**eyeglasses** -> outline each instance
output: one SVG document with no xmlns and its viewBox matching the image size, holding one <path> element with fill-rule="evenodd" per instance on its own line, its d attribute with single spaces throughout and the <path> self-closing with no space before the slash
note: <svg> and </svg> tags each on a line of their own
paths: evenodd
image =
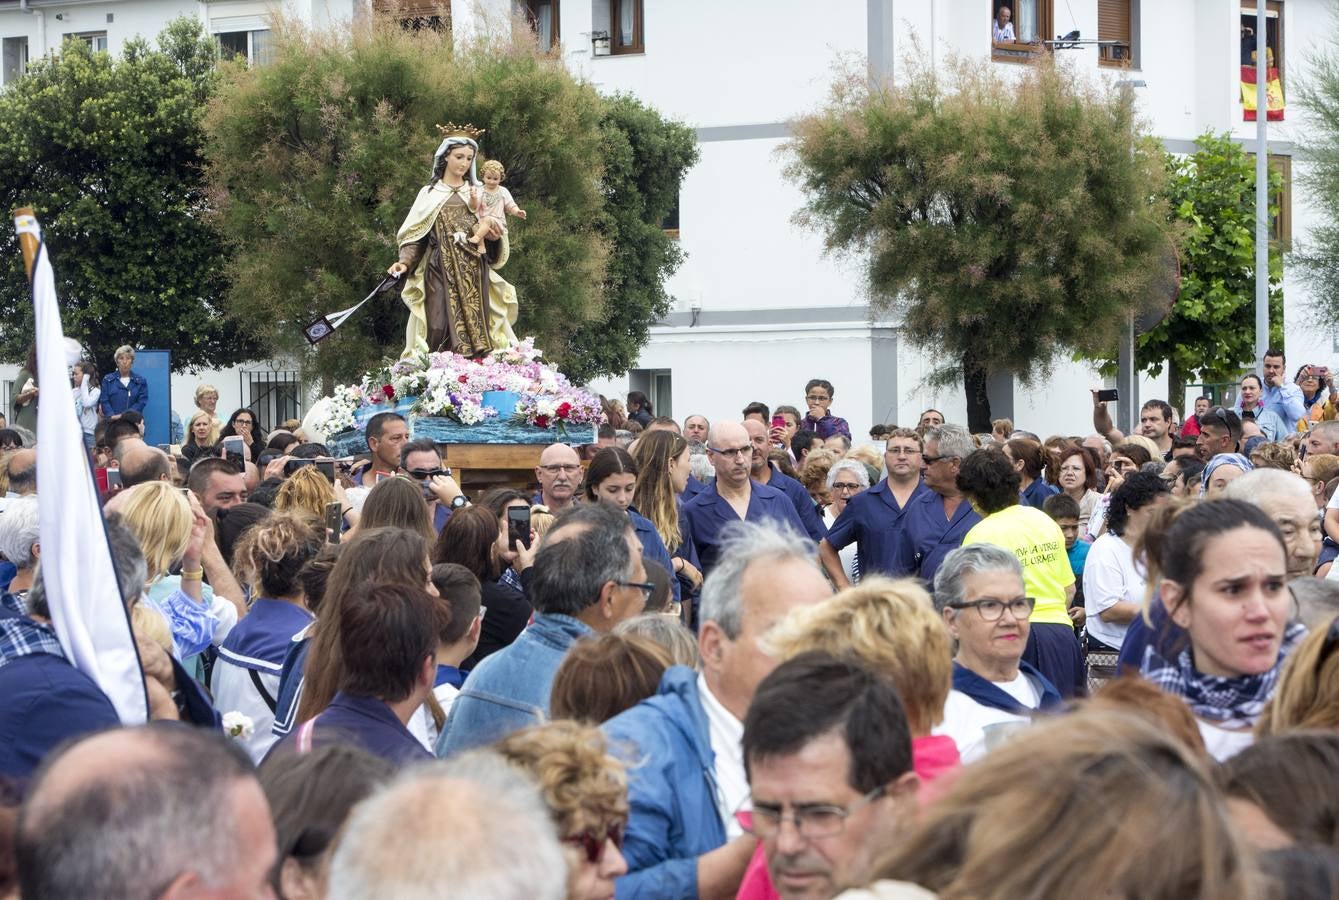
<svg viewBox="0 0 1339 900">
<path fill-rule="evenodd" d="M 939 455 L 931 456 L 922 454 L 922 462 L 927 466 L 931 465 L 946 458 L 950 458 L 943 455 Z"/>
<path fill-rule="evenodd" d="M 575 835 L 564 838 L 563 842 L 580 847 L 584 852 L 588 862 L 592 864 L 598 864 L 602 857 L 607 843 L 612 842 L 616 848 L 621 851 L 623 844 L 623 824 L 611 824 L 603 833 L 596 831 L 588 830 Z"/>
<path fill-rule="evenodd" d="M 646 601 L 650 600 L 655 590 L 655 584 L 648 582 L 640 582 L 620 581 L 615 584 L 624 587 L 640 589 Z"/>
<path fill-rule="evenodd" d="M 729 449 L 716 448 L 708 446 L 708 451 L 726 457 L 737 457 L 751 455 L 753 449 L 751 445 L 740 448 L 727 448 Z"/>
<path fill-rule="evenodd" d="M 805 398 L 806 401 L 815 402 L 822 402 L 830 400 L 830 397 L 824 395 L 812 394 L 808 394 Z"/>
<path fill-rule="evenodd" d="M 963 609 L 974 607 L 984 621 L 989 622 L 997 621 L 1001 618 L 1006 606 L 1013 615 L 1019 621 L 1029 618 L 1036 602 L 1034 598 L 1028 597 L 1020 597 L 1007 601 L 987 597 L 972 601 L 949 604 L 950 608 Z"/>
<path fill-rule="evenodd" d="M 901 456 L 908 456 L 921 454 L 923 452 L 918 448 L 894 447 L 888 447 L 885 452 L 890 455 Z"/>
<path fill-rule="evenodd" d="M 853 491 L 861 489 L 861 485 L 857 483 L 836 482 L 831 486 L 833 490 L 842 491 Z"/>
<path fill-rule="evenodd" d="M 581 469 L 580 464 L 553 464 L 549 465 L 542 465 L 538 467 L 550 474 L 567 473 L 573 473 Z"/>
<path fill-rule="evenodd" d="M 253 420 L 249 419 L 234 419 L 234 425 L 250 425 L 254 424 Z"/>
<path fill-rule="evenodd" d="M 772 838 L 780 832 L 783 822 L 790 820 L 801 837 L 812 839 L 839 835 L 844 829 L 846 820 L 859 809 L 884 795 L 887 790 L 886 786 L 879 786 L 845 807 L 834 805 L 818 804 L 793 807 L 789 814 L 784 813 L 782 808 L 755 804 L 752 811 L 751 820 L 744 829 L 760 839 Z"/>
<path fill-rule="evenodd" d="M 440 467 L 429 470 L 408 470 L 408 474 L 413 478 L 420 481 L 428 480 L 437 476 L 447 474 L 446 470 Z"/>
</svg>

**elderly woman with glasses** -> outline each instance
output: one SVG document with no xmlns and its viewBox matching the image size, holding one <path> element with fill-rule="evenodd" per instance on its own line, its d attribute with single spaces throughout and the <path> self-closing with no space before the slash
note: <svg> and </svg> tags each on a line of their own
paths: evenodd
<svg viewBox="0 0 1339 900">
<path fill-rule="evenodd" d="M 611 755 L 602 732 L 596 727 L 563 720 L 515 732 L 493 746 L 504 759 L 534 780 L 568 854 L 567 897 L 571 900 L 606 900 L 614 895 L 614 881 L 629 870 L 622 854 L 623 837 L 629 814 L 626 773 L 623 764 Z"/>
<path fill-rule="evenodd" d="M 134 410 L 142 415 L 147 404 L 148 396 L 147 381 L 140 375 L 132 371 L 135 355 L 134 349 L 126 344 L 116 349 L 114 356 L 117 370 L 106 375 L 102 380 L 100 406 L 103 416 L 108 419 L 117 419 L 128 410 Z"/>
<path fill-rule="evenodd" d="M 934 731 L 953 738 L 964 763 L 974 762 L 999 744 L 1008 733 L 1029 723 L 1035 713 L 1061 704 L 1060 694 L 1045 676 L 1022 658 L 1030 630 L 1029 619 L 1036 601 L 1025 594 L 1022 569 L 1014 553 L 993 544 L 966 545 L 950 553 L 938 569 L 934 583 L 934 603 L 957 647 L 953 663 L 953 686 L 944 707 L 944 720 Z"/>
<path fill-rule="evenodd" d="M 829 503 L 824 512 L 824 526 L 830 529 L 846 507 L 849 500 L 868 489 L 870 485 L 869 475 L 864 464 L 852 459 L 845 459 L 834 463 L 827 473 L 827 487 Z M 859 582 L 860 576 L 857 559 L 857 544 L 852 543 L 838 551 L 842 569 L 851 583 Z"/>
</svg>

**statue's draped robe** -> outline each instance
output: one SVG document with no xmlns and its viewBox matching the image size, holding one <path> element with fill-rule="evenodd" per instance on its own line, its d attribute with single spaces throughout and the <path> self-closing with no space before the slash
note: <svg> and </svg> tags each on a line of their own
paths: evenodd
<svg viewBox="0 0 1339 900">
<path fill-rule="evenodd" d="M 486 256 L 480 257 L 468 246 L 461 246 L 453 237 L 458 231 L 468 237 L 479 220 L 467 203 L 470 187 L 455 191 L 439 183 L 422 188 L 397 235 L 400 261 L 407 266 L 406 281 L 401 296 L 409 311 L 404 355 L 445 350 L 473 357 L 518 343 L 512 328 L 517 316 L 516 290 L 494 271 L 507 263 L 510 242 L 505 234 L 498 241 L 486 241 Z"/>
</svg>

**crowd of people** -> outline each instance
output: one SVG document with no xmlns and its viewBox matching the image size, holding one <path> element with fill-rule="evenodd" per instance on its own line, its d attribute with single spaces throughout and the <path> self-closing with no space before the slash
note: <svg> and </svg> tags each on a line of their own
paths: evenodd
<svg viewBox="0 0 1339 900">
<path fill-rule="evenodd" d="M 43 582 L 34 435 L 0 430 L 0 699 L 0 898 L 554 898 L 1020 898 L 1024 897 L 1311 898 L 1339 896 L 1339 503 L 1339 395 L 1327 370 L 1306 365 L 1287 384 L 1282 353 L 1270 352 L 1263 374 L 1243 377 L 1234 407 L 1201 398 L 1182 424 L 1170 403 L 1145 402 L 1137 434 L 1120 434 L 1096 394 L 1075 435 L 1037 436 L 1002 418 L 977 435 L 930 409 L 915 423 L 877 425 L 865 442 L 834 412 L 834 385 L 811 379 L 798 406 L 747 403 L 737 420 L 659 417 L 641 393 L 616 406 L 593 446 L 546 446 L 528 483 L 466 494 L 450 469 L 450 448 L 412 437 L 410 422 L 388 411 L 365 423 L 366 453 L 341 460 L 291 426 L 265 433 L 254 409 L 216 419 L 217 392 L 203 386 L 179 457 L 145 444 L 132 410 L 98 424 L 90 446 L 104 500 L 104 527 L 140 660 L 151 723 L 127 728 L 93 678 L 66 659 Z"/>
</svg>

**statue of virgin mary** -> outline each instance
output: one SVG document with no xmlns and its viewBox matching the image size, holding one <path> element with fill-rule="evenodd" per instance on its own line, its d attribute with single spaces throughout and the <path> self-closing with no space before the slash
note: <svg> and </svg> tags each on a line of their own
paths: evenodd
<svg viewBox="0 0 1339 900">
<path fill-rule="evenodd" d="M 510 249 L 508 236 L 495 228 L 487 237 L 482 255 L 467 241 L 478 221 L 480 183 L 475 168 L 479 137 L 485 132 L 470 125 L 437 126 L 443 138 L 434 156 L 431 181 L 422 188 L 397 234 L 399 258 L 388 270 L 389 274 L 406 276 L 401 296 L 410 313 L 403 356 L 445 350 L 476 358 L 517 343 L 513 328 L 517 312 L 515 289 L 496 273 L 508 260 Z"/>
</svg>

